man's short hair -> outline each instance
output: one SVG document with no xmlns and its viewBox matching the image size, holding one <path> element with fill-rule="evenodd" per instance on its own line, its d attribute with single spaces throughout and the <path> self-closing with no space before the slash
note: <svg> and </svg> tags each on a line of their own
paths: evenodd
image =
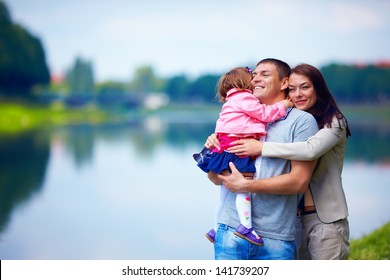
<svg viewBox="0 0 390 280">
<path fill-rule="evenodd" d="M 278 70 L 279 80 L 281 80 L 285 77 L 289 77 L 291 74 L 291 69 L 289 65 L 285 62 L 278 59 L 272 58 L 267 58 L 258 62 L 256 66 L 257 66 L 262 63 L 270 63 L 276 66 L 277 72 Z"/>
</svg>

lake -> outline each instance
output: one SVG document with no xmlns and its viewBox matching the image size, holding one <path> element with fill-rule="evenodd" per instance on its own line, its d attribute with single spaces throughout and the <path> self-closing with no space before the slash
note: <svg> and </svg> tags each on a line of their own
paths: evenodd
<svg viewBox="0 0 390 280">
<path fill-rule="evenodd" d="M 195 164 L 191 154 L 200 150 L 206 138 L 213 130 L 215 117 L 183 115 L 173 117 L 168 115 L 147 118 L 141 121 L 100 126 L 82 125 L 27 132 L 16 136 L 0 136 L 0 185 L 0 259 L 40 259 L 89 259 L 93 260 L 144 259 L 170 260 L 213 259 L 213 246 L 204 236 L 213 224 L 213 216 L 218 194 L 217 190 Z M 358 124 L 351 124 L 353 136 L 349 140 L 343 175 L 343 182 L 349 206 L 350 216 L 351 238 L 357 239 L 390 221 L 390 153 L 389 144 L 390 128 L 386 125 Z"/>
</svg>

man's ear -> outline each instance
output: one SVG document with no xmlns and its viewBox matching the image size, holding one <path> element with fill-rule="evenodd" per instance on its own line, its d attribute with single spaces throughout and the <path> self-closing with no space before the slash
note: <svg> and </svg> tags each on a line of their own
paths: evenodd
<svg viewBox="0 0 390 280">
<path fill-rule="evenodd" d="M 281 82 L 281 90 L 284 91 L 288 88 L 289 84 L 289 79 L 288 77 L 284 77 Z"/>
</svg>

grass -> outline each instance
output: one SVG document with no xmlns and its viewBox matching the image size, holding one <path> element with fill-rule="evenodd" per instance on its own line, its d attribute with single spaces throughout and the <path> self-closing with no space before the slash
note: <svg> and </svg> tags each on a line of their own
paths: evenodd
<svg viewBox="0 0 390 280">
<path fill-rule="evenodd" d="M 86 123 L 95 124 L 105 122 L 108 118 L 108 114 L 98 109 L 94 106 L 85 107 L 81 109 L 71 109 L 67 108 L 60 103 L 53 103 L 50 107 L 35 104 L 9 103 L 0 103 L 0 132 L 5 133 L 17 133 L 24 130 L 34 129 L 40 127 L 64 125 L 79 123 Z"/>
<path fill-rule="evenodd" d="M 350 246 L 350 253 L 349 260 L 390 260 L 390 221 L 384 225 L 370 234 L 360 239 L 356 240 L 352 240 Z"/>
</svg>

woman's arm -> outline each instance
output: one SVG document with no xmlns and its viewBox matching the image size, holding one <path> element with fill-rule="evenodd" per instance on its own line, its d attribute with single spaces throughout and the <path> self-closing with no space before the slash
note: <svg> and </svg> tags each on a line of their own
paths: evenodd
<svg viewBox="0 0 390 280">
<path fill-rule="evenodd" d="M 332 127 L 328 127 L 321 129 L 313 136 L 304 142 L 285 143 L 267 142 L 262 142 L 252 139 L 245 139 L 236 141 L 231 143 L 233 146 L 227 150 L 239 156 L 243 156 L 247 155 L 252 156 L 261 154 L 265 157 L 274 157 L 292 160 L 312 160 L 317 159 L 334 147 L 345 134 L 345 127 L 340 128 L 340 127 L 336 118 L 332 123 Z"/>
<path fill-rule="evenodd" d="M 320 129 L 315 135 L 311 137 L 305 142 L 286 143 L 264 142 L 262 149 L 262 156 L 267 157 L 275 157 L 287 159 L 292 160 L 312 160 L 317 159 L 330 150 L 339 142 L 345 132 L 345 130 L 337 126 L 333 126 Z"/>
<path fill-rule="evenodd" d="M 243 139 L 231 142 L 231 147 L 228 148 L 228 151 L 237 155 L 238 156 L 254 156 L 261 155 L 262 153 L 263 146 L 264 142 L 251 138 L 252 139 Z"/>
</svg>

